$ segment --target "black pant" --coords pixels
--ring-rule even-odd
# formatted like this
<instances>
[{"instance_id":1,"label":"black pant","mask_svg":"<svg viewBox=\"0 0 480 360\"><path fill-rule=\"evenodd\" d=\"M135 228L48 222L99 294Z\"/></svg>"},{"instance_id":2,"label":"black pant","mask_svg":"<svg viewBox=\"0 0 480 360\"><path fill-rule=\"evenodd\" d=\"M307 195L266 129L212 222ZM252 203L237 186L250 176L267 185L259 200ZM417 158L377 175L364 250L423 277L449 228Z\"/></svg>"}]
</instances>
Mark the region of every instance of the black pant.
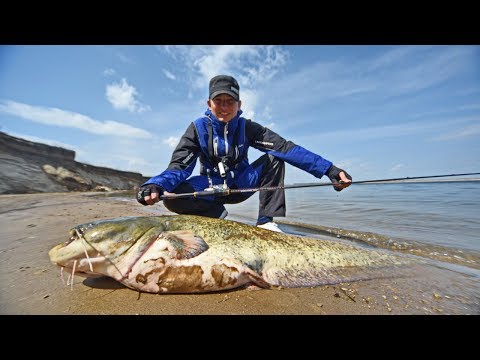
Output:
<instances>
[{"instance_id":1,"label":"black pant","mask_svg":"<svg viewBox=\"0 0 480 360\"><path fill-rule=\"evenodd\" d=\"M198 215L215 218L221 217L225 210L224 204L234 204L242 202L253 196L254 192L247 192L245 193L236 193L226 196L216 196L213 201L197 198L189 198L169 199L163 201L165 207L171 211L180 214L185 214ZM249 184L249 187L270 187L283 186L285 173L285 162L271 155L265 154L258 159L243 173L239 176L247 176L250 171L259 173L259 180L255 183ZM284 189L270 191L259 191L259 216L282 217L286 214L285 194ZM178 187L174 189L174 193L191 193L195 191L194 187L187 180L181 183ZM238 188L235 182L229 189Z\"/></svg>"}]
</instances>

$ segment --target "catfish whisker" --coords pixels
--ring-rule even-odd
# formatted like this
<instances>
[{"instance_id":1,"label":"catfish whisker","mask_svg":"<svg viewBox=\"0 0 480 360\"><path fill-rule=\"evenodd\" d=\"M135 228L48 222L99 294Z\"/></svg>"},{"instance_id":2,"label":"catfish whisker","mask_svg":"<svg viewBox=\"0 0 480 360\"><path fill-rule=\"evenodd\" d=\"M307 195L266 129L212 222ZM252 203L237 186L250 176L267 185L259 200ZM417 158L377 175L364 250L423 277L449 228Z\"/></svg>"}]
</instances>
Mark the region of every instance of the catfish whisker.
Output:
<instances>
[{"instance_id":1,"label":"catfish whisker","mask_svg":"<svg viewBox=\"0 0 480 360\"><path fill-rule=\"evenodd\" d=\"M60 267L60 277L61 279L63 284L66 285L64 277L64 267L62 267L64 266Z\"/></svg>"},{"instance_id":2,"label":"catfish whisker","mask_svg":"<svg viewBox=\"0 0 480 360\"><path fill-rule=\"evenodd\" d=\"M73 291L73 283L75 270L77 262L77 260L74 260L72 272L71 290Z\"/></svg>"},{"instance_id":3,"label":"catfish whisker","mask_svg":"<svg viewBox=\"0 0 480 360\"><path fill-rule=\"evenodd\" d=\"M84 246L84 250L87 260L88 261L90 270L93 272L93 266L91 261L88 255L88 254L84 238L82 236L82 245Z\"/></svg>"}]
</instances>

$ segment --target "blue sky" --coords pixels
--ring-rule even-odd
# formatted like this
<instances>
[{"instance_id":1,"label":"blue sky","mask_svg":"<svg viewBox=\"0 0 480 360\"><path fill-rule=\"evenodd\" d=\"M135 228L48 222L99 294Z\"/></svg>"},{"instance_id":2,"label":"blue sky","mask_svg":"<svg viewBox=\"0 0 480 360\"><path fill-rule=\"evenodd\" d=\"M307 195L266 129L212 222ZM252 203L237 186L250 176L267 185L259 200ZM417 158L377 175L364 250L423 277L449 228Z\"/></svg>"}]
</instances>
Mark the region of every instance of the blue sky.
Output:
<instances>
[{"instance_id":1,"label":"blue sky","mask_svg":"<svg viewBox=\"0 0 480 360\"><path fill-rule=\"evenodd\" d=\"M209 79L218 74L231 74L239 81L244 116L272 129L285 138L320 155L346 170L357 180L474 172L480 172L480 46L425 46L347 45L243 46L147 46L79 45L0 46L0 130L14 136L75 150L76 161L155 176L167 167L173 150L187 126L207 109ZM318 181L311 175L287 164L286 183ZM261 153L251 148L249 159L253 162Z\"/></svg>"}]
</instances>

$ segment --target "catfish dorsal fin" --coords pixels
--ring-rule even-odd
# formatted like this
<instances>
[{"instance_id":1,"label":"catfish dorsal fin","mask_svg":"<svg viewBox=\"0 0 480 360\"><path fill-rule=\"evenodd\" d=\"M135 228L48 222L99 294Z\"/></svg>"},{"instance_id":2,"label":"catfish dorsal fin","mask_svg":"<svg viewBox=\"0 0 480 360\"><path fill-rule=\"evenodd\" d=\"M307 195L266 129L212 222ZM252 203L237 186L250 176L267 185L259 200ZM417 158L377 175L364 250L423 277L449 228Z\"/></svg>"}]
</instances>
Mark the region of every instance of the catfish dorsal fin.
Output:
<instances>
[{"instance_id":1,"label":"catfish dorsal fin","mask_svg":"<svg viewBox=\"0 0 480 360\"><path fill-rule=\"evenodd\" d=\"M190 230L177 230L173 231L163 232L160 236L169 242L169 246L170 254L171 258L180 259L187 259L192 258L200 254L208 249L209 247L205 241L200 237L196 235Z\"/></svg>"}]
</instances>

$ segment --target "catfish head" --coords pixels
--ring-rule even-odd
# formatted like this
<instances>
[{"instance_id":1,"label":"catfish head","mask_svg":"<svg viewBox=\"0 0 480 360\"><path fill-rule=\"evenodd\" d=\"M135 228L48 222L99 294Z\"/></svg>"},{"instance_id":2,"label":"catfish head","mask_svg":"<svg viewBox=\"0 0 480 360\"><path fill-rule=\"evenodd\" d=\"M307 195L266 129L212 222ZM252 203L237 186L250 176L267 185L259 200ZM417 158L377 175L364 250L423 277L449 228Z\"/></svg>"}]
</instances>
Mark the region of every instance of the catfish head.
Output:
<instances>
[{"instance_id":1,"label":"catfish head","mask_svg":"<svg viewBox=\"0 0 480 360\"><path fill-rule=\"evenodd\" d=\"M69 233L70 237L66 242L56 246L49 251L49 256L52 263L73 274L88 277L109 276L120 282L124 281L138 261L148 250L154 247L156 256L160 258L174 258L191 257L206 250L208 246L203 240L187 236L176 237L174 234L182 231L169 231L171 221L166 217L124 217L106 220L102 220L79 225L71 229Z\"/></svg>"}]
</instances>

